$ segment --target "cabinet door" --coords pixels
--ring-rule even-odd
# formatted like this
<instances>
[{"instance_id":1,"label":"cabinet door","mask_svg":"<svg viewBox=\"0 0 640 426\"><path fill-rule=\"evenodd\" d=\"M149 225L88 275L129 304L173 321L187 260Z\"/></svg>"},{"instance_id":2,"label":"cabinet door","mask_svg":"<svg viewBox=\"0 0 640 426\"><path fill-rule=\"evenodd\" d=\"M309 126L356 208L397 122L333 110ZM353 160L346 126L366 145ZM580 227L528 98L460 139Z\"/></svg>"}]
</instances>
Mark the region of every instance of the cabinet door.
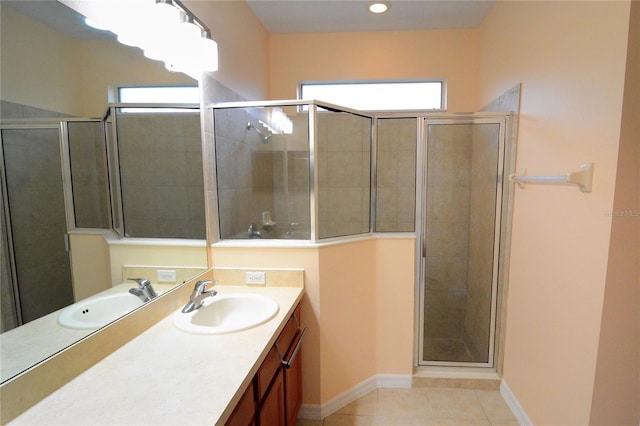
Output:
<instances>
[{"instance_id":1,"label":"cabinet door","mask_svg":"<svg viewBox=\"0 0 640 426\"><path fill-rule=\"evenodd\" d=\"M284 384L284 379L282 369L280 369L276 375L272 384L266 394L259 411L259 426L284 426L286 421Z\"/></svg>"},{"instance_id":2,"label":"cabinet door","mask_svg":"<svg viewBox=\"0 0 640 426\"><path fill-rule=\"evenodd\" d=\"M253 381L251 383L241 398L230 417L225 424L227 426L251 426L255 425L255 411L256 407L255 403L254 388Z\"/></svg>"}]
</instances>

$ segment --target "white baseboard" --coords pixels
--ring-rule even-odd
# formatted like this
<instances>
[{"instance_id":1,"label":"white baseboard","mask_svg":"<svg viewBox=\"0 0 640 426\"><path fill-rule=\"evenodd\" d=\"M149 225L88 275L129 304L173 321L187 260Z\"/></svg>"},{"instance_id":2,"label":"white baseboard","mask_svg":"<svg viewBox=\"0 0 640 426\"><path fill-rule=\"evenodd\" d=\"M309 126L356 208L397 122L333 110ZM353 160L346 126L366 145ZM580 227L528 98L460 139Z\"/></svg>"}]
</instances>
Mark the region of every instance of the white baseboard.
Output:
<instances>
[{"instance_id":1,"label":"white baseboard","mask_svg":"<svg viewBox=\"0 0 640 426\"><path fill-rule=\"evenodd\" d=\"M325 403L321 405L313 404L302 404L298 416L299 418L315 420L320 420L330 415L373 390L379 388L410 388L412 381L412 375L389 375L383 374L374 376L362 382L350 389L338 395Z\"/></svg>"},{"instance_id":2,"label":"white baseboard","mask_svg":"<svg viewBox=\"0 0 640 426\"><path fill-rule=\"evenodd\" d=\"M378 374L376 377L377 388L412 388L412 381L413 375L383 374Z\"/></svg>"},{"instance_id":3,"label":"white baseboard","mask_svg":"<svg viewBox=\"0 0 640 426\"><path fill-rule=\"evenodd\" d=\"M533 425L533 424L526 414L524 410L504 379L500 383L500 392L504 399L507 404L516 418L519 424L523 426L529 426Z\"/></svg>"}]
</instances>

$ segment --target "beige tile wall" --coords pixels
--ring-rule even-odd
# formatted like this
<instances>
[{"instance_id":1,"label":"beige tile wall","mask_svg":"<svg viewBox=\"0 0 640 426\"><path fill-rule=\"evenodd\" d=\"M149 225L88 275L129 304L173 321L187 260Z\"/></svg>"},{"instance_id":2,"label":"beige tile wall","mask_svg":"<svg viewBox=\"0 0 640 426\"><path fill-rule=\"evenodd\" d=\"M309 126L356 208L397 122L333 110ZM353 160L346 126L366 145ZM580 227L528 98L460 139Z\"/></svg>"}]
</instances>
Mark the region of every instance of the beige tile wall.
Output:
<instances>
[{"instance_id":1,"label":"beige tile wall","mask_svg":"<svg viewBox=\"0 0 640 426\"><path fill-rule=\"evenodd\" d=\"M309 238L309 167L308 144L308 117L305 113L294 117L294 135L272 135L265 144L254 130L247 130L247 123L251 122L266 135L267 132L257 121L266 111L243 109L215 109L216 164L217 172L221 235L223 239L234 238L246 238L248 229L251 224L256 224L263 238L282 238L292 222L297 223L298 233L295 238ZM271 218L277 224L271 228L262 226L262 214L266 211L270 212ZM300 143L299 138L304 138L304 144Z\"/></svg>"},{"instance_id":2,"label":"beige tile wall","mask_svg":"<svg viewBox=\"0 0 640 426\"><path fill-rule=\"evenodd\" d=\"M110 228L109 213L110 209L108 180L102 123L98 122L68 122L69 150L72 178L74 208L76 228Z\"/></svg>"},{"instance_id":3,"label":"beige tile wall","mask_svg":"<svg viewBox=\"0 0 640 426\"><path fill-rule=\"evenodd\" d=\"M241 109L215 109L218 190L221 234L222 238L246 238L248 227L254 222L264 238L284 238L292 222L296 224L293 238L308 239L310 235L309 147L308 113L292 113L294 131L292 135L273 135L265 145L256 132L246 128L248 122L254 123L264 132L257 122L260 112ZM370 206L370 119L349 114L324 112L318 114L318 136L317 147L319 226L319 238L369 232ZM269 211L277 226L269 230L261 226L263 211Z\"/></svg>"},{"instance_id":4,"label":"beige tile wall","mask_svg":"<svg viewBox=\"0 0 640 426\"><path fill-rule=\"evenodd\" d=\"M464 318L464 300L466 291L469 214L469 201L470 189L469 176L471 165L471 127L467 125L436 125L429 128L428 157L426 238L427 254L426 287L425 301L426 305L425 321L428 325L425 329L425 338L462 338Z\"/></svg>"},{"instance_id":5,"label":"beige tile wall","mask_svg":"<svg viewBox=\"0 0 640 426\"><path fill-rule=\"evenodd\" d=\"M377 178L376 221L376 232L412 232L415 228L415 207L417 120L413 118L387 118L378 120Z\"/></svg>"},{"instance_id":6,"label":"beige tile wall","mask_svg":"<svg viewBox=\"0 0 640 426\"><path fill-rule=\"evenodd\" d=\"M179 114L119 114L117 123L118 131L123 204L126 235L133 237L160 237L205 239L205 221L200 124L200 116L196 113L181 113Z\"/></svg>"},{"instance_id":7,"label":"beige tile wall","mask_svg":"<svg viewBox=\"0 0 640 426\"><path fill-rule=\"evenodd\" d=\"M321 238L369 232L370 210L371 119L350 114L321 111L318 115L318 138L317 147L319 228L318 233Z\"/></svg>"},{"instance_id":8,"label":"beige tile wall","mask_svg":"<svg viewBox=\"0 0 640 426\"><path fill-rule=\"evenodd\" d=\"M498 157L500 129L499 124L475 124L473 128L470 213L467 290L467 295L465 307L466 312L464 325L465 341L475 360L487 362L489 345L493 273L496 190L496 176Z\"/></svg>"},{"instance_id":9,"label":"beige tile wall","mask_svg":"<svg viewBox=\"0 0 640 426\"><path fill-rule=\"evenodd\" d=\"M23 321L27 322L73 303L73 296L69 255L65 250L64 237L67 231L66 226L58 130L54 129L19 130L3 130L2 134L11 220L13 246L20 283L20 291ZM43 298L41 293L43 288L47 288L47 297Z\"/></svg>"}]
</instances>

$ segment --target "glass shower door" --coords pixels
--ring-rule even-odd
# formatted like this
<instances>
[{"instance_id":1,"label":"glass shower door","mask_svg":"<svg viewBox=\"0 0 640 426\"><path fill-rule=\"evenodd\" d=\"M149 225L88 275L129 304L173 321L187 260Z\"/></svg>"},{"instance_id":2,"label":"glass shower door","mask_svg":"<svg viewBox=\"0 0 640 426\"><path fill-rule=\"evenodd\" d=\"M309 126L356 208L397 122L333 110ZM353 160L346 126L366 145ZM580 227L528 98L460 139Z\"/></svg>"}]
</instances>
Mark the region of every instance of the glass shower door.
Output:
<instances>
[{"instance_id":1,"label":"glass shower door","mask_svg":"<svg viewBox=\"0 0 640 426\"><path fill-rule=\"evenodd\" d=\"M13 266L13 292L16 299L16 306L21 319L20 323L26 323L73 303L73 296L69 256L65 241L67 229L62 171L59 127L2 129L3 191L7 228L10 259Z\"/></svg>"},{"instance_id":2,"label":"glass shower door","mask_svg":"<svg viewBox=\"0 0 640 426\"><path fill-rule=\"evenodd\" d=\"M478 119L473 121L447 120L425 120L426 144L426 174L423 186L423 204L420 330L422 339L419 351L419 365L461 365L489 367L493 366L500 210L504 122Z\"/></svg>"}]
</instances>

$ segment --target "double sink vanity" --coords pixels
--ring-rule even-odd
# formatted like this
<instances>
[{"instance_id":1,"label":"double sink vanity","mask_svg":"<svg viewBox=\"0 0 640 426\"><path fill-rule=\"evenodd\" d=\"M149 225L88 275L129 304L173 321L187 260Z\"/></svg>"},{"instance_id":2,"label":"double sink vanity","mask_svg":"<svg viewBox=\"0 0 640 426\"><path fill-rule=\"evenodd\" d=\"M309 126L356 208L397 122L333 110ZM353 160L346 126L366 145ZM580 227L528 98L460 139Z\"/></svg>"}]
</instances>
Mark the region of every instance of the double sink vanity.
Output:
<instances>
[{"instance_id":1,"label":"double sink vanity","mask_svg":"<svg viewBox=\"0 0 640 426\"><path fill-rule=\"evenodd\" d=\"M121 425L125 424L202 425L294 424L301 401L301 362L299 349L305 333L300 324L300 301L304 292L301 278L298 285L289 282L282 286L272 280L262 286L229 285L222 280L211 289L210 272L204 283L188 282L180 288L170 291L156 302L167 307L150 327L62 386L13 419L8 424L44 425L49 424L83 425L98 424ZM115 335L130 328L130 324L148 321L146 309L140 309L105 327ZM197 296L193 290L199 285L203 291L208 283L209 296L198 299L199 308L183 313L184 307ZM99 299L104 304L114 303L109 299L133 295L112 289L110 293ZM79 359L76 355L69 358L71 363ZM37 378L30 383L40 383Z\"/></svg>"}]
</instances>

